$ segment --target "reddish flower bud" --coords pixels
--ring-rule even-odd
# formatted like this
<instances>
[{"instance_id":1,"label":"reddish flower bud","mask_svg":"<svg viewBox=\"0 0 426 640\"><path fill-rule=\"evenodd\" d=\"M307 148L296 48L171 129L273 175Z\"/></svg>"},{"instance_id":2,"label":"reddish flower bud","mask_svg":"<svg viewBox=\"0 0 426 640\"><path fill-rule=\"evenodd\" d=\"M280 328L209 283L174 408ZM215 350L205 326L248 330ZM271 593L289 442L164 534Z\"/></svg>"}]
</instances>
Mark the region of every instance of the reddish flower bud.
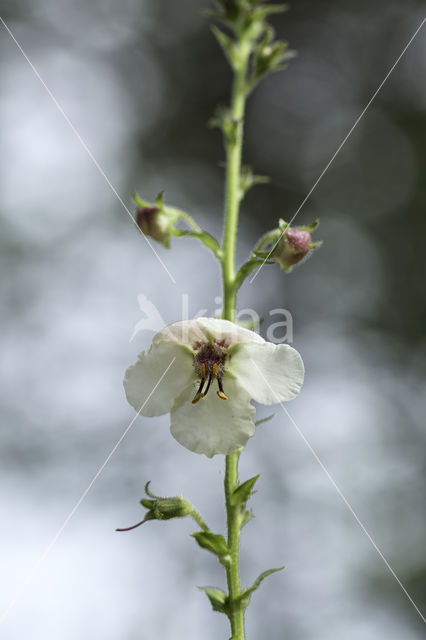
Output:
<instances>
[{"instance_id":1,"label":"reddish flower bud","mask_svg":"<svg viewBox=\"0 0 426 640\"><path fill-rule=\"evenodd\" d=\"M289 270L296 264L302 260L311 251L311 236L309 231L301 228L289 228L282 235L275 249L273 256L283 269Z\"/></svg>"},{"instance_id":2,"label":"reddish flower bud","mask_svg":"<svg viewBox=\"0 0 426 640\"><path fill-rule=\"evenodd\" d=\"M138 207L136 215L136 222L142 232L147 236L151 237L155 240L164 244L167 246L170 236L170 222L166 214L158 208L154 206Z\"/></svg>"}]
</instances>

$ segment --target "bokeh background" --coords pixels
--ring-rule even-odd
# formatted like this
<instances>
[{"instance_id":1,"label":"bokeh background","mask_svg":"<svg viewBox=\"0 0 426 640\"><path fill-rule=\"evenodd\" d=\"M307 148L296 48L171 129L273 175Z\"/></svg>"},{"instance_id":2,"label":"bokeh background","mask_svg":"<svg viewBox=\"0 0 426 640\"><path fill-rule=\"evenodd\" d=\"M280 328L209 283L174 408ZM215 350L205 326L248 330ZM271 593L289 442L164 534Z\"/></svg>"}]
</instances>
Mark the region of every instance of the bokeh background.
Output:
<instances>
[{"instance_id":1,"label":"bokeh background","mask_svg":"<svg viewBox=\"0 0 426 640\"><path fill-rule=\"evenodd\" d=\"M1 637L7 639L186 640L228 638L227 624L194 585L223 585L223 575L214 558L194 547L191 521L152 522L130 534L117 534L113 529L135 523L144 513L138 503L147 479L158 494L183 494L200 508L213 529L225 526L222 502L223 458L205 459L182 448L168 433L168 418L137 419L56 541L54 537L134 416L122 391L123 372L153 337L147 330L130 340L135 324L143 318L136 296L143 293L159 310L166 323L180 318L184 299L191 315L204 308L212 315L221 294L218 268L209 254L191 240L176 240L171 251L157 249L177 283L169 278L4 27L0 25L1 146L0 187L2 327L1 334L1 402L0 565ZM283 306L293 314L295 344L305 359L307 374L303 393L287 407L297 424L424 615L426 608L425 504L423 500L425 433L426 31L422 30L296 219L299 224L322 218L316 237L325 245L305 264L284 277L276 266L266 268L240 292L240 307L252 306L268 322L270 310ZM230 74L197 0L15 0L1 0L1 15L128 207L133 188L149 201L163 188L168 202L189 210L210 233L221 234L223 152L219 133L205 128L216 104L228 102ZM268 579L253 598L247 617L247 637L275 640L419 640L425 625L287 416L278 407L274 419L260 427L241 458L241 478L262 473L252 505L257 517L245 528L242 546L242 579L247 585L265 568L285 564L287 570ZM279 35L300 53L286 71L265 80L248 104L245 158L260 173L272 176L272 184L251 190L242 207L238 257L242 260L261 233L275 225L278 217L290 218L426 14L422 0L295 0L288 13L273 20Z\"/></svg>"}]
</instances>

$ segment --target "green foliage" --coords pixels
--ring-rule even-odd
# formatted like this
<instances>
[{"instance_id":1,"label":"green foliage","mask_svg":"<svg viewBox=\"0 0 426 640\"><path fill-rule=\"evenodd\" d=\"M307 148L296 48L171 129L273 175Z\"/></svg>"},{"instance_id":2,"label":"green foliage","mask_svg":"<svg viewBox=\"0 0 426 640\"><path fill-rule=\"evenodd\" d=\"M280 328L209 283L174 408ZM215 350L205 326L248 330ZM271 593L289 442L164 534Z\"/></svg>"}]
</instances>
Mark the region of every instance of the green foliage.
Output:
<instances>
[{"instance_id":1,"label":"green foliage","mask_svg":"<svg viewBox=\"0 0 426 640\"><path fill-rule=\"evenodd\" d=\"M231 496L231 506L236 507L245 507L246 503L250 497L255 483L260 476L260 473L237 487L233 492Z\"/></svg>"},{"instance_id":2,"label":"green foliage","mask_svg":"<svg viewBox=\"0 0 426 640\"><path fill-rule=\"evenodd\" d=\"M231 561L230 553L224 537L222 535L213 533L209 531L202 531L191 534L195 539L201 548L205 549L217 556L219 560L224 566L228 566Z\"/></svg>"},{"instance_id":3,"label":"green foliage","mask_svg":"<svg viewBox=\"0 0 426 640\"><path fill-rule=\"evenodd\" d=\"M229 599L226 593L222 590L218 588L212 587L197 587L201 590L206 594L212 606L213 610L226 615L229 616Z\"/></svg>"},{"instance_id":4,"label":"green foliage","mask_svg":"<svg viewBox=\"0 0 426 640\"><path fill-rule=\"evenodd\" d=\"M267 570L261 573L250 588L247 589L242 592L238 599L242 604L245 609L249 603L251 595L257 590L265 578L271 575L284 569L286 567L282 566L282 567L275 568Z\"/></svg>"},{"instance_id":5,"label":"green foliage","mask_svg":"<svg viewBox=\"0 0 426 640\"><path fill-rule=\"evenodd\" d=\"M262 419L257 420L255 423L256 428L259 425L269 421L276 415L274 414L272 414Z\"/></svg>"},{"instance_id":6,"label":"green foliage","mask_svg":"<svg viewBox=\"0 0 426 640\"><path fill-rule=\"evenodd\" d=\"M241 200L249 189L257 184L265 184L270 182L270 178L268 176L254 175L251 167L246 165L242 167L240 179L240 188L239 199Z\"/></svg>"}]
</instances>

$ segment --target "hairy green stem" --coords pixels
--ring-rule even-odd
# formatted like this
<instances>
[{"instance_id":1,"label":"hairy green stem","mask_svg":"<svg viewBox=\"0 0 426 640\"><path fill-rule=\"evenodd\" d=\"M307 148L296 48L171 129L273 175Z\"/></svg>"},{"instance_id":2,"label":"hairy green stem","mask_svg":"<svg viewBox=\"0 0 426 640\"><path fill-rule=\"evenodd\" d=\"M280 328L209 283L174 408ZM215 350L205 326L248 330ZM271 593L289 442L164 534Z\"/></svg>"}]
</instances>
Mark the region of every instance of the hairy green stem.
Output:
<instances>
[{"instance_id":1,"label":"hairy green stem","mask_svg":"<svg viewBox=\"0 0 426 640\"><path fill-rule=\"evenodd\" d=\"M223 241L223 254L222 265L224 300L224 318L233 321L235 317L236 296L235 277L235 252L240 200L241 163L246 92L246 83L247 67L250 50L248 43L242 40L236 57L234 79L231 103L231 116L234 126L234 134L225 140L226 152L226 181L225 204L225 219Z\"/></svg>"},{"instance_id":2,"label":"hairy green stem","mask_svg":"<svg viewBox=\"0 0 426 640\"><path fill-rule=\"evenodd\" d=\"M233 86L231 104L231 116L234 128L234 133L225 140L226 152L226 182L222 269L223 277L224 306L223 317L228 320L234 321L235 317L236 297L235 266L235 254L239 209L241 197L241 163L245 104L246 98L246 84L247 68L250 51L249 44L241 37L235 61ZM238 461L240 452L236 451L226 456L225 487L225 497L226 501L228 546L232 560L226 570L229 595L229 613L232 636L241 640L245 639L244 626L244 609L238 598L241 593L239 571L239 551L240 523L238 511L231 505L231 496L238 484Z\"/></svg>"}]
</instances>

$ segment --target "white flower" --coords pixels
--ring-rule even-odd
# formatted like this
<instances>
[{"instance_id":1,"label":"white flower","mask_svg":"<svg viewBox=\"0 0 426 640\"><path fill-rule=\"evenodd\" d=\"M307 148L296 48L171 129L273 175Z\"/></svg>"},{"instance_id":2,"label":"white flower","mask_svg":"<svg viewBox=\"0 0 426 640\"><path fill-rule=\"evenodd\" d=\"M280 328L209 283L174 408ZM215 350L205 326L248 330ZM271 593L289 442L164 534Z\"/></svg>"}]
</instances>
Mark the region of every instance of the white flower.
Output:
<instances>
[{"instance_id":1,"label":"white flower","mask_svg":"<svg viewBox=\"0 0 426 640\"><path fill-rule=\"evenodd\" d=\"M144 416L156 416L171 412L171 433L178 442L190 450L211 457L216 454L227 454L245 445L256 429L253 420L255 412L250 400L267 405L292 399L299 393L303 382L304 370L303 362L298 352L288 345L268 343L257 334L226 320L205 317L171 324L155 336L150 349L141 353L137 362L126 371L124 385L128 402Z\"/></svg>"}]
</instances>

